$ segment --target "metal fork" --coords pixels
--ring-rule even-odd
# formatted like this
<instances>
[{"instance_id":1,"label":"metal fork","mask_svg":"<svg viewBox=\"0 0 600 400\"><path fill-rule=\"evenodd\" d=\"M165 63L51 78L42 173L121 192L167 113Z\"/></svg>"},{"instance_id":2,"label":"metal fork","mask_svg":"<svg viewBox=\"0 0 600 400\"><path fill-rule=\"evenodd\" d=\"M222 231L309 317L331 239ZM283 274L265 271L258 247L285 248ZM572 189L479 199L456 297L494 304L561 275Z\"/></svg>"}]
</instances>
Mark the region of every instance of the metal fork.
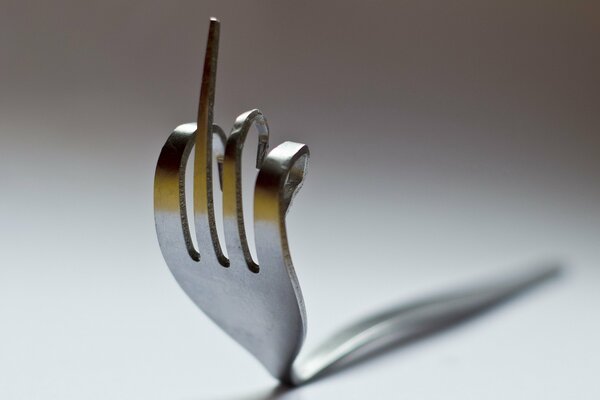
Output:
<instances>
[{"instance_id":1,"label":"metal fork","mask_svg":"<svg viewBox=\"0 0 600 400\"><path fill-rule=\"evenodd\" d=\"M269 129L266 119L260 110L251 110L237 117L229 137L213 121L213 116L220 22L211 17L205 57L197 122L181 125L170 135L161 152L156 169L154 199L156 229L162 253L174 277L192 301L226 332L258 359L273 377L288 385L299 385L322 376L381 349L388 344L401 342L442 328L456 321L497 303L557 273L558 266L549 264L519 272L490 283L426 298L411 304L398 306L372 315L345 328L308 354L298 358L306 333L306 314L299 283L294 270L288 245L285 218L295 195L301 187L306 171L309 154L307 145L286 141L268 152ZM254 192L254 230L257 260L252 258L247 238L242 200L241 160L247 134L254 125L259 137L256 160L258 171ZM194 147L194 223L198 249L193 246L187 217L185 185L186 164ZM214 207L213 178L213 162L216 157L223 204L223 225L228 257L224 254L217 232Z\"/></svg>"}]
</instances>

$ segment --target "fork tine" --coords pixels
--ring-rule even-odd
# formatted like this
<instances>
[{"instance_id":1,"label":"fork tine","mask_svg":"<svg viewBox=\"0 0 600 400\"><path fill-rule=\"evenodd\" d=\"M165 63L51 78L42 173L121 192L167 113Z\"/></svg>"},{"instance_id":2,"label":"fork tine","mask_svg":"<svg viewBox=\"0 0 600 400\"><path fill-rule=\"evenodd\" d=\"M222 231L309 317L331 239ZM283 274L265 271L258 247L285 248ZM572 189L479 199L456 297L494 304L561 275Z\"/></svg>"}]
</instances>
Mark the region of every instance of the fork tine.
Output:
<instances>
[{"instance_id":1,"label":"fork tine","mask_svg":"<svg viewBox=\"0 0 600 400\"><path fill-rule=\"evenodd\" d=\"M220 23L217 19L211 17L205 56L198 111L195 144L194 183L194 218L196 235L200 256L211 259L215 257L221 265L228 266L229 262L223 253L217 233L214 210L212 159L213 127L213 112L218 54Z\"/></svg>"},{"instance_id":2,"label":"fork tine","mask_svg":"<svg viewBox=\"0 0 600 400\"><path fill-rule=\"evenodd\" d=\"M242 176L242 155L246 138L251 126L256 125L259 135L256 165L260 167L266 154L268 147L269 131L266 119L260 110L254 109L238 116L226 144L223 167L223 223L228 254L232 262L246 263L251 271L258 272L259 266L252 258L247 239L243 208L241 174Z\"/></svg>"},{"instance_id":3,"label":"fork tine","mask_svg":"<svg viewBox=\"0 0 600 400\"><path fill-rule=\"evenodd\" d=\"M193 245L187 220L185 184L185 177L187 161L193 145L193 133L196 128L194 124L185 124L176 128L174 132L170 135L162 149L157 165L155 174L154 193L155 224L162 252L166 259L181 259L186 252L195 261L199 261L199 254Z\"/></svg>"},{"instance_id":4,"label":"fork tine","mask_svg":"<svg viewBox=\"0 0 600 400\"><path fill-rule=\"evenodd\" d=\"M301 188L305 176L310 155L308 146L295 142L287 141L275 147L266 157L257 176L254 195L254 217L255 239L257 246L257 254L262 263L267 266L285 266L285 270L272 270L267 272L271 274L287 274L296 297L299 314L302 320L302 339L298 342L302 343L306 330L306 315L302 293L298 281L292 261L287 237L286 216L293 198Z\"/></svg>"}]
</instances>

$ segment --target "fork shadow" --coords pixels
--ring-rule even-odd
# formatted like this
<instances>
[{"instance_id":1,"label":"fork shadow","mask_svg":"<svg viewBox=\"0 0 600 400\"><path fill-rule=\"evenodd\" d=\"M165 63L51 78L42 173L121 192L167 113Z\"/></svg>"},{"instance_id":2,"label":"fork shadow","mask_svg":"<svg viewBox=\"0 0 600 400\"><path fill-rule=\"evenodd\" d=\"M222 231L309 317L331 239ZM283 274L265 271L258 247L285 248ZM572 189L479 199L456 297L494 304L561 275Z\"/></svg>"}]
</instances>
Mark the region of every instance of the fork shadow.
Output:
<instances>
[{"instance_id":1,"label":"fork shadow","mask_svg":"<svg viewBox=\"0 0 600 400\"><path fill-rule=\"evenodd\" d=\"M451 321L445 326L438 326L433 329L410 338L397 341L389 344L376 350L348 360L342 364L338 364L326 373L311 381L311 383L328 377L335 374L364 365L377 358L384 356L393 356L403 348L412 344L425 342L434 336L440 336L453 330L470 322L474 322L476 316L481 316L483 311L482 312ZM220 397L214 400L302 400L303 386L295 387L291 387L283 384L279 384L274 387L253 393L229 397Z\"/></svg>"},{"instance_id":2,"label":"fork shadow","mask_svg":"<svg viewBox=\"0 0 600 400\"><path fill-rule=\"evenodd\" d=\"M302 397L300 388L293 388L280 384L276 386L268 389L267 389L250 394L246 394L241 396L219 398L215 400L301 400Z\"/></svg>"},{"instance_id":3,"label":"fork shadow","mask_svg":"<svg viewBox=\"0 0 600 400\"><path fill-rule=\"evenodd\" d=\"M378 343L374 346L368 346L336 362L313 378L296 387L292 387L281 384L257 393L231 397L220 398L219 400L300 400L302 396L302 387L310 383L367 363L384 355L391 357L401 349L418 342L422 342L442 333L448 333L469 323L474 323L478 319L500 306L515 301L517 297L521 297L528 293L529 289L537 284L559 276L562 271L557 269L535 281L531 281L519 289L495 297L491 300L481 303L477 306L466 309L462 312L457 312L446 318L425 318L416 330L408 334L383 343ZM439 303L441 298L437 295L422 300L413 304L399 307L405 314L400 313L399 320L405 319L408 323L415 316L414 312L423 314L432 311L424 306Z\"/></svg>"}]
</instances>

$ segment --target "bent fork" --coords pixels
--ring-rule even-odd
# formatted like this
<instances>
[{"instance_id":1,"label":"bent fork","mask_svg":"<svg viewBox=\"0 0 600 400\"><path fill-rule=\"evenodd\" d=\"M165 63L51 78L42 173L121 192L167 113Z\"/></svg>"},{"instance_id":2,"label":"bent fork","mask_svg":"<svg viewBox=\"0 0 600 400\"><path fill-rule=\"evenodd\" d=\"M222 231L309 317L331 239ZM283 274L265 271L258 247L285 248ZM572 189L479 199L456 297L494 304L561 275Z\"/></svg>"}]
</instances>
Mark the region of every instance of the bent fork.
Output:
<instances>
[{"instance_id":1,"label":"bent fork","mask_svg":"<svg viewBox=\"0 0 600 400\"><path fill-rule=\"evenodd\" d=\"M219 21L211 18L201 88L197 123L181 125L169 137L161 152L156 169L154 199L156 229L162 253L176 280L192 301L226 332L259 360L273 377L292 386L302 384L331 372L348 361L369 354L387 344L405 340L436 330L494 304L557 273L559 267L551 265L523 272L491 284L428 298L408 306L399 306L370 316L346 328L325 342L312 353L297 359L306 334L306 315L301 292L289 251L285 218L294 197L302 185L309 156L308 146L287 141L268 152L269 128L265 117L260 110L251 110L237 117L229 137L213 121L213 113L219 38ZM259 169L254 190L254 226L257 260L252 258L247 239L241 189L241 160L247 135L252 126L257 127L259 139L255 166ZM195 147L194 180L194 223L198 249L194 247L187 218L185 183L185 171L191 150ZM217 232L215 219L212 163L217 159L219 181L223 198L223 225L228 257L224 254Z\"/></svg>"}]
</instances>

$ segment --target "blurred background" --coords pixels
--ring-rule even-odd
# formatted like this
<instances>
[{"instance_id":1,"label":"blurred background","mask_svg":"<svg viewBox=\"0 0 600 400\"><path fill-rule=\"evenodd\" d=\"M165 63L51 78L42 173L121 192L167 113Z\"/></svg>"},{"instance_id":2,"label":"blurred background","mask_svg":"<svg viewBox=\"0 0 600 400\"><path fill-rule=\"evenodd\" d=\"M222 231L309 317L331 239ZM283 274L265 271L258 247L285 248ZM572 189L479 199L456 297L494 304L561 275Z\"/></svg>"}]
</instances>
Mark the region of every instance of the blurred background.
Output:
<instances>
[{"instance_id":1,"label":"blurred background","mask_svg":"<svg viewBox=\"0 0 600 400\"><path fill-rule=\"evenodd\" d=\"M369 395L382 399L487 398L597 399L600 395L600 314L600 5L592 1L335 1L313 2L269 1L0 1L0 241L0 398L11 399L362 399ZM256 362L198 311L178 287L163 260L155 237L152 204L154 167L162 145L175 126L195 119L209 16L222 20L215 120L228 132L236 115L258 106L270 121L272 146L288 139L308 144L312 152L308 178L287 219L292 253L307 305L309 348L341 324L384 305L547 260L560 260L568 266L565 276L471 322L293 392L269 394L276 384Z\"/></svg>"}]
</instances>

